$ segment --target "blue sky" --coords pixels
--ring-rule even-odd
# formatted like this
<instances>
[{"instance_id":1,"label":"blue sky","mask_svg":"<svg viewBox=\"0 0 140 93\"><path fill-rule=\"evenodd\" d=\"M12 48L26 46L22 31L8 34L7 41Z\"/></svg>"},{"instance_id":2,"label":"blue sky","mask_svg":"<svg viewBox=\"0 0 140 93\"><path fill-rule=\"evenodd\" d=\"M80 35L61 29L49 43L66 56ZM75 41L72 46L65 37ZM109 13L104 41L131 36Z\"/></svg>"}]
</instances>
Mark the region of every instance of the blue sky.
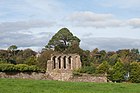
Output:
<instances>
[{"instance_id":1,"label":"blue sky","mask_svg":"<svg viewBox=\"0 0 140 93\"><path fill-rule=\"evenodd\" d=\"M80 48L92 50L97 47L97 48L102 49L109 51L127 48L136 48L140 49L140 0L118 0L114 1L110 0L0 0L0 49L6 48L15 43L19 48L31 48L35 50L39 50L45 46L48 42L48 41L57 31L63 27L67 27L73 34L77 36L81 39L81 43Z\"/></svg>"}]
</instances>

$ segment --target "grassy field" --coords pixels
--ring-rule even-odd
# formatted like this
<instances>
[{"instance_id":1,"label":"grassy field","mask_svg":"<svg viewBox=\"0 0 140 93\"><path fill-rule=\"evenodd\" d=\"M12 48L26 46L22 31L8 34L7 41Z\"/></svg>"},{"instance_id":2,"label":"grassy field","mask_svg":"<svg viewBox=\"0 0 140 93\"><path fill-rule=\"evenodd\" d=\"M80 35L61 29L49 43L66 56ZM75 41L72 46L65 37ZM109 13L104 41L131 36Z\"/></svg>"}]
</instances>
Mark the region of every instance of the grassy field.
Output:
<instances>
[{"instance_id":1,"label":"grassy field","mask_svg":"<svg viewBox=\"0 0 140 93\"><path fill-rule=\"evenodd\" d=\"M30 80L14 79L0 79L0 93L140 93L140 84L123 83L94 83L78 82L68 82L54 81L38 80Z\"/></svg>"}]
</instances>

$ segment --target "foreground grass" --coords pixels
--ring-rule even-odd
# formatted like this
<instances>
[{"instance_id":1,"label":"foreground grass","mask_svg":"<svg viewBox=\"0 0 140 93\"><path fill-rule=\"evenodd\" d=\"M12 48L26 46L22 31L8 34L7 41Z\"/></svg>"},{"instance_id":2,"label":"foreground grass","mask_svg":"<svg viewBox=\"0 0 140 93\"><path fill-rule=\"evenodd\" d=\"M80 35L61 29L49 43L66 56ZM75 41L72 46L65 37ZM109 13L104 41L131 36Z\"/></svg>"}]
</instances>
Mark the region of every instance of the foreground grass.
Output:
<instances>
[{"instance_id":1,"label":"foreground grass","mask_svg":"<svg viewBox=\"0 0 140 93\"><path fill-rule=\"evenodd\" d=\"M38 80L30 80L14 79L0 79L0 93L140 93L140 84L123 83L93 83L77 82L68 82L54 81Z\"/></svg>"}]
</instances>

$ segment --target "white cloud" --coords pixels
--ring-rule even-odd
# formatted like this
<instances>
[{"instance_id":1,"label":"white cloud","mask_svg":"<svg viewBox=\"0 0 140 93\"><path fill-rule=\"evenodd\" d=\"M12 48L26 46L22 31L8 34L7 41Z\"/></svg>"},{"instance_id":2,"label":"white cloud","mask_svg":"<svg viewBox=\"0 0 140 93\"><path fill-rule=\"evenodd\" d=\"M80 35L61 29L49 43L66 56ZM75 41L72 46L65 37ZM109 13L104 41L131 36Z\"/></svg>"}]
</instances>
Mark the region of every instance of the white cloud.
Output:
<instances>
[{"instance_id":1,"label":"white cloud","mask_svg":"<svg viewBox=\"0 0 140 93\"><path fill-rule=\"evenodd\" d=\"M71 15L69 15L71 16L66 19L74 21L78 20L79 21L92 21L90 22L97 21L104 21L110 19L114 18L113 17L113 15L111 14L98 14L93 12L87 11L83 11L85 12L76 12ZM75 20L75 19L76 19L76 20Z\"/></svg>"},{"instance_id":2,"label":"white cloud","mask_svg":"<svg viewBox=\"0 0 140 93\"><path fill-rule=\"evenodd\" d=\"M104 28L108 27L109 28L114 27L118 28L119 27L130 27L130 26L134 28L140 28L140 18L132 18L124 20L118 19L113 15L111 14L101 14L88 11L84 11L82 12L77 12L70 15L66 18L66 20L75 26L82 27L91 27L100 28Z\"/></svg>"},{"instance_id":3,"label":"white cloud","mask_svg":"<svg viewBox=\"0 0 140 93\"><path fill-rule=\"evenodd\" d=\"M9 22L4 22L0 23L0 32L7 32L5 31L9 32L14 31L15 32L16 31L27 30L33 28L47 27L51 27L55 25L57 23L53 22L46 21L40 20L30 20L28 21L23 21Z\"/></svg>"},{"instance_id":4,"label":"white cloud","mask_svg":"<svg viewBox=\"0 0 140 93\"><path fill-rule=\"evenodd\" d=\"M86 12L78 12L74 13L68 17L66 19L71 22L75 24L73 25L80 26L86 27L84 26L89 27L87 26L99 28L110 27L118 27L123 25L121 20L115 19L113 15L111 14L100 14L88 11L84 11Z\"/></svg>"},{"instance_id":5,"label":"white cloud","mask_svg":"<svg viewBox=\"0 0 140 93\"><path fill-rule=\"evenodd\" d=\"M123 38L108 38L98 37L96 38L84 38L80 39L82 40L81 46L83 49L87 49L92 50L96 48L102 49L103 50L112 51L120 49L124 49L128 48L129 49L136 48L140 49L140 39Z\"/></svg>"},{"instance_id":6,"label":"white cloud","mask_svg":"<svg viewBox=\"0 0 140 93\"><path fill-rule=\"evenodd\" d=\"M33 48L36 47L36 49L41 47L43 48L48 42L48 40L52 37L53 33L51 32L45 32L41 33L43 32L34 35L33 33L27 34L22 33L18 32L14 33L16 32L10 32L12 33L4 32L6 33L2 32L4 33L0 35L0 48L5 48L9 47L9 46L14 44L18 46L20 48L25 48L29 47Z\"/></svg>"},{"instance_id":7,"label":"white cloud","mask_svg":"<svg viewBox=\"0 0 140 93\"><path fill-rule=\"evenodd\" d=\"M27 21L23 21L9 22L4 22L0 23L0 48L6 48L10 46L11 45L15 44L19 47L25 48L26 47L34 47L32 48L36 47L37 48L44 47L45 45L51 37L53 33L54 32L44 31L37 31L36 32L35 28L39 29L37 28L49 28L55 25L57 23L53 22L49 22L41 20L31 20ZM35 30L35 31L32 31L32 29Z\"/></svg>"},{"instance_id":8,"label":"white cloud","mask_svg":"<svg viewBox=\"0 0 140 93\"><path fill-rule=\"evenodd\" d=\"M140 28L140 18L131 18L133 19L129 19L127 22L127 24L135 28Z\"/></svg>"}]
</instances>

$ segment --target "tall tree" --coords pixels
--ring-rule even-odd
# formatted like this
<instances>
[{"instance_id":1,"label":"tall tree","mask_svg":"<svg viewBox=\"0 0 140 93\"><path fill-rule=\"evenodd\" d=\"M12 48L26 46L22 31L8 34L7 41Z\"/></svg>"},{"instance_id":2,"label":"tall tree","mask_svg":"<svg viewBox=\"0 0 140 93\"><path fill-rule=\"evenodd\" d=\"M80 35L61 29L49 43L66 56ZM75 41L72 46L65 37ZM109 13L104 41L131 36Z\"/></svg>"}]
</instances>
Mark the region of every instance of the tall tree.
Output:
<instances>
[{"instance_id":1,"label":"tall tree","mask_svg":"<svg viewBox=\"0 0 140 93\"><path fill-rule=\"evenodd\" d=\"M73 42L75 45L75 42L78 43L79 46L80 40L80 39L75 36L66 28L63 28L59 30L51 39L48 44L49 45L44 46L47 48L52 48L57 51L61 51L61 52L67 49L71 46L72 46Z\"/></svg>"},{"instance_id":2,"label":"tall tree","mask_svg":"<svg viewBox=\"0 0 140 93\"><path fill-rule=\"evenodd\" d=\"M32 57L36 56L37 53L31 49L24 49L26 50L22 50L17 53L16 58L16 63L19 64L27 63L26 60L31 58Z\"/></svg>"},{"instance_id":3,"label":"tall tree","mask_svg":"<svg viewBox=\"0 0 140 93\"><path fill-rule=\"evenodd\" d=\"M97 73L106 74L109 70L110 66L107 61L103 61L97 68Z\"/></svg>"},{"instance_id":4,"label":"tall tree","mask_svg":"<svg viewBox=\"0 0 140 93\"><path fill-rule=\"evenodd\" d=\"M15 62L16 56L16 52L18 47L15 45L11 45L8 49L8 62L15 64L16 64L16 60Z\"/></svg>"},{"instance_id":5,"label":"tall tree","mask_svg":"<svg viewBox=\"0 0 140 93\"><path fill-rule=\"evenodd\" d=\"M134 61L139 62L140 60L139 50L137 49L131 49L130 58L132 62Z\"/></svg>"},{"instance_id":6,"label":"tall tree","mask_svg":"<svg viewBox=\"0 0 140 93\"><path fill-rule=\"evenodd\" d=\"M8 51L6 50L0 50L0 63L5 63L6 62L7 64L8 60Z\"/></svg>"},{"instance_id":7,"label":"tall tree","mask_svg":"<svg viewBox=\"0 0 140 93\"><path fill-rule=\"evenodd\" d=\"M37 65L37 66L43 69L46 69L47 67L47 61L51 59L51 54L56 53L54 51L50 49L50 50L43 51L40 55L41 56L38 56L37 60L38 58Z\"/></svg>"},{"instance_id":8,"label":"tall tree","mask_svg":"<svg viewBox=\"0 0 140 93\"><path fill-rule=\"evenodd\" d=\"M136 62L132 62L130 65L130 78L129 78L131 82L136 83L140 83L140 63Z\"/></svg>"},{"instance_id":9,"label":"tall tree","mask_svg":"<svg viewBox=\"0 0 140 93\"><path fill-rule=\"evenodd\" d=\"M126 73L125 72L123 63L118 61L113 67L109 73L108 72L108 77L111 81L116 82L121 82L125 80L124 76L125 76Z\"/></svg>"},{"instance_id":10,"label":"tall tree","mask_svg":"<svg viewBox=\"0 0 140 93\"><path fill-rule=\"evenodd\" d=\"M17 46L15 45L11 45L8 49L8 50L15 51L17 48Z\"/></svg>"}]
</instances>

